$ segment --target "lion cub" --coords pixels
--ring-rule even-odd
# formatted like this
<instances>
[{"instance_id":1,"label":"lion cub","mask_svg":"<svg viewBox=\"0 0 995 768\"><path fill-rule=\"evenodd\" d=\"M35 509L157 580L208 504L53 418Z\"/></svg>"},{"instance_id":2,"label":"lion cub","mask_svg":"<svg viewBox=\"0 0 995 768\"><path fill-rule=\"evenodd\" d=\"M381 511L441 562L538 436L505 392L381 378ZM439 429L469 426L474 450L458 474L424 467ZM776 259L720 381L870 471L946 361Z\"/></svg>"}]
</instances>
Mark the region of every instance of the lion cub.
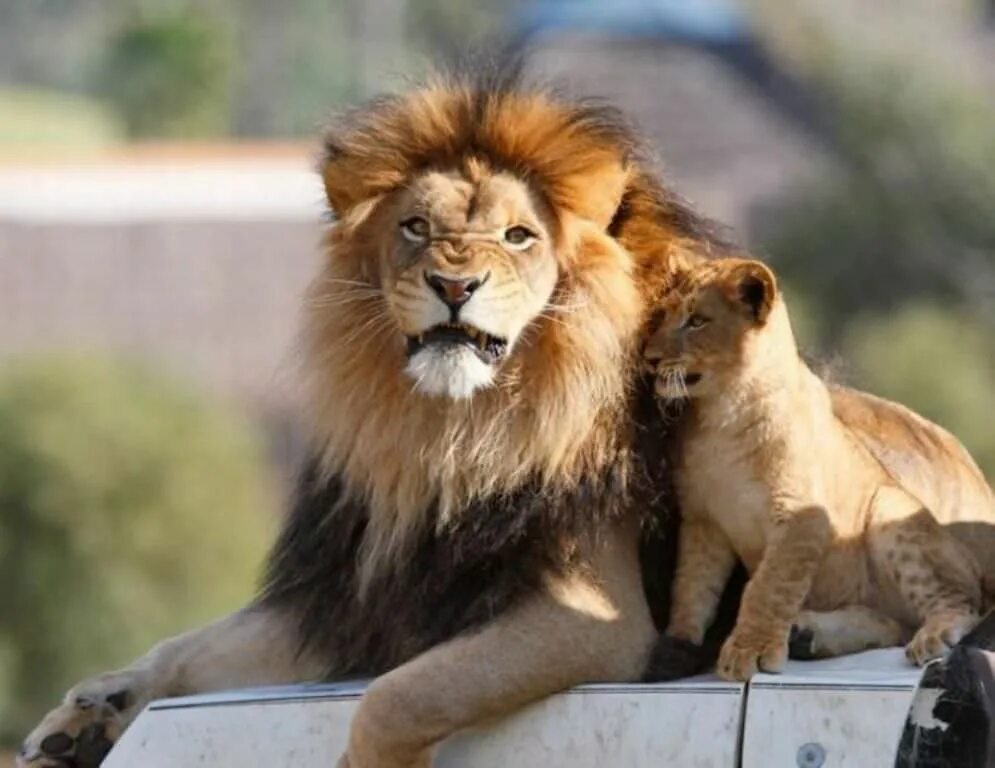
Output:
<instances>
[{"instance_id":1,"label":"lion cub","mask_svg":"<svg viewBox=\"0 0 995 768\"><path fill-rule=\"evenodd\" d=\"M689 412L682 424L682 449L676 479L683 519L668 635L700 645L737 558L743 562L750 575L734 631L721 649L717 672L726 679L745 680L758 670L777 671L787 657L790 634L792 655L802 657L831 656L900 643L912 636L905 653L918 665L940 654L970 629L995 591L995 498L976 464L952 435L899 405L848 389L829 389L799 358L785 305L770 269L756 261L728 259L705 263L682 278L662 303L659 324L646 346L645 356L656 373L656 391L662 399L688 401Z\"/></svg>"}]
</instances>

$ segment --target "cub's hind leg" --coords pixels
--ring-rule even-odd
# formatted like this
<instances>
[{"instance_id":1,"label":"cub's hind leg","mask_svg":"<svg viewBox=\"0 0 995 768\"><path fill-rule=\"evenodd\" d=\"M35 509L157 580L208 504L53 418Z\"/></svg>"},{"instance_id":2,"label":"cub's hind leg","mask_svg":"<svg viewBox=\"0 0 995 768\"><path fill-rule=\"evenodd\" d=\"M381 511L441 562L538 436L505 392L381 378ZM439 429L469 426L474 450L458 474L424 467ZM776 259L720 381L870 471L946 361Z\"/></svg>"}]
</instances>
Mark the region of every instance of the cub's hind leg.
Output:
<instances>
[{"instance_id":1,"label":"cub's hind leg","mask_svg":"<svg viewBox=\"0 0 995 768\"><path fill-rule=\"evenodd\" d=\"M907 638L907 633L898 622L873 609L857 604L830 611L801 611L792 626L789 644L789 656L794 659L829 658L875 648L898 646Z\"/></svg>"},{"instance_id":2,"label":"cub's hind leg","mask_svg":"<svg viewBox=\"0 0 995 768\"><path fill-rule=\"evenodd\" d=\"M980 569L968 549L941 526L929 511L914 497L898 487L889 486L879 489L875 497L869 539L872 557L877 570L893 584L909 612L922 624L906 648L908 658L918 666L942 654L977 624L982 600Z\"/></svg>"}]
</instances>

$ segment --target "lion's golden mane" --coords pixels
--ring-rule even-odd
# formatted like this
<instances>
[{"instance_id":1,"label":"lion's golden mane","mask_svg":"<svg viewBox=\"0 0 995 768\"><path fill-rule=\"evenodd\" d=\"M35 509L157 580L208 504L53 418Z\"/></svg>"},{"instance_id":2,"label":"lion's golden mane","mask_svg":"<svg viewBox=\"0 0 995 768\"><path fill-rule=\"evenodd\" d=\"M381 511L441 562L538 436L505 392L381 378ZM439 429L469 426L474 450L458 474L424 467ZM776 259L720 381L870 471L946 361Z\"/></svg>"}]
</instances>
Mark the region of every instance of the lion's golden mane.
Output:
<instances>
[{"instance_id":1,"label":"lion's golden mane","mask_svg":"<svg viewBox=\"0 0 995 768\"><path fill-rule=\"evenodd\" d=\"M573 527L598 519L593 507L625 504L636 465L633 455L633 383L637 377L638 344L646 312L677 270L720 245L706 225L653 177L629 128L615 111L600 104L568 99L549 89L501 73L491 76L444 75L415 90L385 98L344 116L328 130L320 169L333 214L323 267L307 298L305 343L308 389L317 456L303 506L330 509L296 513L272 559L266 595L308 614L320 610L315 593L322 589L357 592L360 603L390 604L387 573L407 574L408 593L397 587L397 601L413 601L412 569L423 568L433 588L450 577L443 569L472 562L476 546L506 567L518 568L501 547L519 546L523 536L568 550ZM543 313L502 367L496 385L462 401L422 395L404 375L404 340L389 318L378 285L378 256L397 229L379 222L381 203L424 169L465 171L470 163L509 172L524 180L555 215L554 241L561 276L554 298L557 310ZM326 553L303 540L326 535L349 541L350 553ZM571 523L554 522L542 499L567 499ZM419 641L398 641L405 648L382 657L385 665L419 648ZM522 555L525 571L547 553ZM475 619L453 617L451 630L459 631ZM484 583L466 606L488 599ZM355 578L329 574L337 568L355 569ZM459 543L441 544L449 530Z\"/></svg>"}]
</instances>

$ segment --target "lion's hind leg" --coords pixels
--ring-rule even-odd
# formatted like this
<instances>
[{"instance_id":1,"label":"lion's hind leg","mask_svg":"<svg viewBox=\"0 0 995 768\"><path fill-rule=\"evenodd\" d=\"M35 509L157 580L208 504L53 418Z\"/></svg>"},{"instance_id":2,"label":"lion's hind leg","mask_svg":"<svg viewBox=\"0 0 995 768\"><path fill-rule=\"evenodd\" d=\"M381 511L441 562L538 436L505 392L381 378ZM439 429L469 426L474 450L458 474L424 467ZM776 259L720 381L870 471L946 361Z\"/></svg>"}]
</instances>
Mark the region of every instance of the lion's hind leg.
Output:
<instances>
[{"instance_id":1,"label":"lion's hind leg","mask_svg":"<svg viewBox=\"0 0 995 768\"><path fill-rule=\"evenodd\" d=\"M819 658L829 658L875 648L898 646L907 638L907 633L898 622L873 609L857 604L830 611L801 611L792 626L789 644L789 657L804 660Z\"/></svg>"},{"instance_id":2,"label":"lion's hind leg","mask_svg":"<svg viewBox=\"0 0 995 768\"><path fill-rule=\"evenodd\" d=\"M876 495L868 541L876 570L892 583L908 611L922 623L906 648L906 656L919 666L943 654L976 625L982 605L982 576L977 563L969 550L939 524L931 512L914 497L898 487L888 486L880 489Z\"/></svg>"}]
</instances>

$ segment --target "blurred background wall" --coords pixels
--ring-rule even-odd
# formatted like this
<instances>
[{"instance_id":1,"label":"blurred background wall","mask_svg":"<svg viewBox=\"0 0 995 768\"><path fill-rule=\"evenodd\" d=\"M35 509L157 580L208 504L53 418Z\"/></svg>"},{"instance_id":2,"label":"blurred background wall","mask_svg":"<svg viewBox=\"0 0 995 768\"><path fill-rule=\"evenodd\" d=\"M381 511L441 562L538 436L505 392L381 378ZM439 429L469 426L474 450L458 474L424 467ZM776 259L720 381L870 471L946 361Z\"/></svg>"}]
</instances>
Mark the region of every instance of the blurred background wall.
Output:
<instances>
[{"instance_id":1,"label":"blurred background wall","mask_svg":"<svg viewBox=\"0 0 995 768\"><path fill-rule=\"evenodd\" d=\"M656 150L665 174L701 211L730 225L740 241L775 264L785 279L802 341L844 379L909 404L961 436L992 479L995 469L995 7L991 0L740 0L101 0L5 0L0 5L0 585L0 740L12 741L74 678L122 663L156 638L232 607L248 596L306 426L296 421L294 336L301 293L316 264L323 220L320 184L310 170L318 127L329 110L403 83L437 59L480 47L528 49L535 70L565 80L575 91L607 97L629 112Z\"/></svg>"}]
</instances>

